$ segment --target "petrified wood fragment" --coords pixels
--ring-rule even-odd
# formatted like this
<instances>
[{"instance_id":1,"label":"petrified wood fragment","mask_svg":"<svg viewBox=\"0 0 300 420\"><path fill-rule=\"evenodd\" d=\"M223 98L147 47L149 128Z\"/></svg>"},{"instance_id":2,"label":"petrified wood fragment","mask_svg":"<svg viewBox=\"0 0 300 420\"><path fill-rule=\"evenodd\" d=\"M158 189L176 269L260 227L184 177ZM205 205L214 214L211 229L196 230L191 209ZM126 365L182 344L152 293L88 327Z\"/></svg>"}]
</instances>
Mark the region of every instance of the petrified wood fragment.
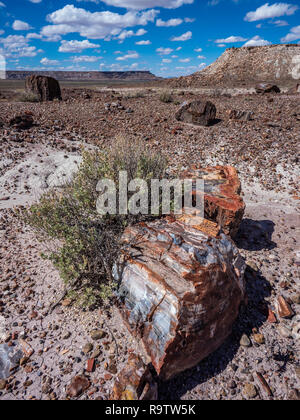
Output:
<instances>
[{"instance_id":1,"label":"petrified wood fragment","mask_svg":"<svg viewBox=\"0 0 300 420\"><path fill-rule=\"evenodd\" d=\"M27 76L25 83L25 87L26 91L32 92L38 96L40 101L52 101L55 99L61 100L62 98L60 86L58 81L51 77L37 75Z\"/></svg>"},{"instance_id":2,"label":"petrified wood fragment","mask_svg":"<svg viewBox=\"0 0 300 420\"><path fill-rule=\"evenodd\" d=\"M181 178L188 179L204 179L204 208L205 218L215 222L221 227L224 233L234 237L238 230L244 214L245 209L245 205L240 195L241 191L241 185L235 168L228 166L221 166L202 168L192 166L190 170L186 171L181 174ZM192 191L195 195L199 194L203 195L203 191Z\"/></svg>"},{"instance_id":3,"label":"petrified wood fragment","mask_svg":"<svg viewBox=\"0 0 300 420\"><path fill-rule=\"evenodd\" d=\"M231 239L222 233L218 235L218 230L216 224L200 219L198 226L189 214L176 219L170 217L149 223L143 223L126 229L123 239L128 245L128 249L124 255L123 268L120 273L115 267L115 277L119 279L120 285L118 298L121 313L130 332L141 339L155 369L162 379L166 380L183 371L194 366L218 348L229 335L245 295L244 273L245 263Z\"/></svg>"},{"instance_id":4,"label":"petrified wood fragment","mask_svg":"<svg viewBox=\"0 0 300 420\"><path fill-rule=\"evenodd\" d=\"M146 366L140 357L132 353L129 357L127 365L119 374L115 383L112 394L110 398L112 400L158 400L158 392L157 385L150 371L148 366Z\"/></svg>"},{"instance_id":5,"label":"petrified wood fragment","mask_svg":"<svg viewBox=\"0 0 300 420\"><path fill-rule=\"evenodd\" d=\"M259 83L255 88L257 94L277 93L280 93L281 91L279 87L278 86L267 83Z\"/></svg>"},{"instance_id":6,"label":"petrified wood fragment","mask_svg":"<svg viewBox=\"0 0 300 420\"><path fill-rule=\"evenodd\" d=\"M214 104L208 101L198 100L196 101L188 102L184 102L176 113L175 118L179 121L190 123L198 125L207 126L211 125L215 121L216 115L216 108Z\"/></svg>"}]
</instances>

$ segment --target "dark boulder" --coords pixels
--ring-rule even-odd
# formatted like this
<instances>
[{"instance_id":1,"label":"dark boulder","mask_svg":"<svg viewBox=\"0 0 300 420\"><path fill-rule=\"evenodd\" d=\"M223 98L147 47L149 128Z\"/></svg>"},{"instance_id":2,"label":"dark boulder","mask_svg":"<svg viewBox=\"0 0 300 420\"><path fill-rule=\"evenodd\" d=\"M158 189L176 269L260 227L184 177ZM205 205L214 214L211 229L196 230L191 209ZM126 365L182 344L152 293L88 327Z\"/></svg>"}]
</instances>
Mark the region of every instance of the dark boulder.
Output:
<instances>
[{"instance_id":1,"label":"dark boulder","mask_svg":"<svg viewBox=\"0 0 300 420\"><path fill-rule=\"evenodd\" d=\"M278 86L267 83L261 83L257 85L255 89L256 89L256 93L259 94L276 93L280 93L281 91L279 87Z\"/></svg>"},{"instance_id":2,"label":"dark boulder","mask_svg":"<svg viewBox=\"0 0 300 420\"><path fill-rule=\"evenodd\" d=\"M32 127L34 123L33 117L30 113L26 113L21 115L16 116L10 120L9 124L10 126L19 130L23 130L28 129Z\"/></svg>"},{"instance_id":3,"label":"dark boulder","mask_svg":"<svg viewBox=\"0 0 300 420\"><path fill-rule=\"evenodd\" d=\"M62 99L60 86L58 81L56 79L45 76L33 75L26 78L25 85L25 90L35 94L39 97L40 101L52 101L55 99L61 100Z\"/></svg>"},{"instance_id":4,"label":"dark boulder","mask_svg":"<svg viewBox=\"0 0 300 420\"><path fill-rule=\"evenodd\" d=\"M208 101L197 100L190 102L184 102L176 113L175 118L179 121L190 123L197 125L207 126L212 125L216 118L216 108L214 104Z\"/></svg>"}]
</instances>

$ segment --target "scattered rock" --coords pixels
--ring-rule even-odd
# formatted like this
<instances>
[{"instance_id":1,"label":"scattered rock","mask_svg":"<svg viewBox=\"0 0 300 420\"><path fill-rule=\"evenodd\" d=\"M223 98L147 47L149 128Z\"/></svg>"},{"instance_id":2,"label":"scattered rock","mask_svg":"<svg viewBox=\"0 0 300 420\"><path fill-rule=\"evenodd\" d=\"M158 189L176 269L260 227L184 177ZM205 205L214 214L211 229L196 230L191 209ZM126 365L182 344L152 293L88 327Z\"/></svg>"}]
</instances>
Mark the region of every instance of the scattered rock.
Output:
<instances>
[{"instance_id":1,"label":"scattered rock","mask_svg":"<svg viewBox=\"0 0 300 420\"><path fill-rule=\"evenodd\" d=\"M263 335L264 334L260 334L258 333L253 335L253 339L256 343L260 345L265 344L265 339Z\"/></svg>"},{"instance_id":2,"label":"scattered rock","mask_svg":"<svg viewBox=\"0 0 300 420\"><path fill-rule=\"evenodd\" d=\"M5 381L7 380L1 379L0 380L0 389L1 391L5 390L7 382Z\"/></svg>"},{"instance_id":3,"label":"scattered rock","mask_svg":"<svg viewBox=\"0 0 300 420\"><path fill-rule=\"evenodd\" d=\"M74 398L78 397L90 387L90 382L85 376L81 375L77 376L72 379L70 384L67 388L67 395L72 398Z\"/></svg>"},{"instance_id":4,"label":"scattered rock","mask_svg":"<svg viewBox=\"0 0 300 420\"><path fill-rule=\"evenodd\" d=\"M82 350L84 354L86 354L90 353L93 349L93 345L90 343L86 343L88 344L85 344Z\"/></svg>"},{"instance_id":5,"label":"scattered rock","mask_svg":"<svg viewBox=\"0 0 300 420\"><path fill-rule=\"evenodd\" d=\"M279 296L276 302L276 304L278 315L282 318L287 318L285 319L292 318L294 315L294 313L291 307L284 297L283 296Z\"/></svg>"},{"instance_id":6,"label":"scattered rock","mask_svg":"<svg viewBox=\"0 0 300 420\"><path fill-rule=\"evenodd\" d=\"M276 315L274 313L271 309L272 308L268 308L268 316L267 321L272 324L275 323L277 323Z\"/></svg>"},{"instance_id":7,"label":"scattered rock","mask_svg":"<svg viewBox=\"0 0 300 420\"><path fill-rule=\"evenodd\" d=\"M19 341L22 348L23 353L24 353L27 358L30 358L34 352L34 350L32 348L25 340L21 339Z\"/></svg>"},{"instance_id":8,"label":"scattered rock","mask_svg":"<svg viewBox=\"0 0 300 420\"><path fill-rule=\"evenodd\" d=\"M279 87L278 86L267 83L260 83L262 84L258 84L255 89L256 89L256 93L259 94L275 93L279 93L281 92Z\"/></svg>"},{"instance_id":9,"label":"scattered rock","mask_svg":"<svg viewBox=\"0 0 300 420\"><path fill-rule=\"evenodd\" d=\"M247 383L244 387L242 392L245 398L252 399L256 397L257 395L257 391L256 387L252 384Z\"/></svg>"},{"instance_id":10,"label":"scattered rock","mask_svg":"<svg viewBox=\"0 0 300 420\"><path fill-rule=\"evenodd\" d=\"M257 377L259 381L260 382L262 387L269 397L273 395L272 391L269 386L267 382L263 376L260 372L256 372Z\"/></svg>"},{"instance_id":11,"label":"scattered rock","mask_svg":"<svg viewBox=\"0 0 300 420\"><path fill-rule=\"evenodd\" d=\"M176 112L175 117L178 121L182 121L187 123L191 123L197 125L205 126L209 126L213 124L216 118L216 108L214 104L210 102L200 101L202 100L196 100L198 101L185 102L181 105L180 109Z\"/></svg>"},{"instance_id":12,"label":"scattered rock","mask_svg":"<svg viewBox=\"0 0 300 420\"><path fill-rule=\"evenodd\" d=\"M86 371L90 373L94 371L95 367L95 360L96 359L92 358L88 360L87 363Z\"/></svg>"},{"instance_id":13,"label":"scattered rock","mask_svg":"<svg viewBox=\"0 0 300 420\"><path fill-rule=\"evenodd\" d=\"M249 347L251 346L251 342L247 335L246 334L242 334L244 335L242 336L240 341L240 345L244 347Z\"/></svg>"},{"instance_id":14,"label":"scattered rock","mask_svg":"<svg viewBox=\"0 0 300 420\"><path fill-rule=\"evenodd\" d=\"M28 114L21 114L23 115L19 115L11 119L9 123L10 126L20 130L24 130L28 129L32 127L34 122L33 117L32 115Z\"/></svg>"},{"instance_id":15,"label":"scattered rock","mask_svg":"<svg viewBox=\"0 0 300 420\"><path fill-rule=\"evenodd\" d=\"M103 338L108 334L105 331L101 330L93 330L91 334L91 338L95 341L101 340Z\"/></svg>"},{"instance_id":16,"label":"scattered rock","mask_svg":"<svg viewBox=\"0 0 300 420\"><path fill-rule=\"evenodd\" d=\"M234 110L230 110L228 113L228 118L232 120L249 121L251 121L253 118L253 112L249 111L242 111Z\"/></svg>"}]
</instances>

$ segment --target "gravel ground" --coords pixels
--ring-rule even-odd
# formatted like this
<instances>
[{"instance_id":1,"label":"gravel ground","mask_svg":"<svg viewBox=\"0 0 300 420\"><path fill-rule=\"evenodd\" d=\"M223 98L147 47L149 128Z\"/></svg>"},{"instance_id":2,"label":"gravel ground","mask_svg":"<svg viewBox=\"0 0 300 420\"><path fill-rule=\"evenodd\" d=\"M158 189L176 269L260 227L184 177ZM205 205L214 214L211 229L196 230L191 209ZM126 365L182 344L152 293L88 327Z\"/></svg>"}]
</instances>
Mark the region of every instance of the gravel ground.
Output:
<instances>
[{"instance_id":1,"label":"gravel ground","mask_svg":"<svg viewBox=\"0 0 300 420\"><path fill-rule=\"evenodd\" d=\"M0 131L0 352L15 354L16 365L8 378L0 379L0 399L66 399L66 387L75 375L85 372L90 379L91 387L79 398L84 399L108 399L116 375L125 364L129 353L141 347L128 333L115 309L106 308L83 311L65 301L51 314L47 314L48 307L60 296L62 288L61 280L51 264L40 257L45 245L39 243L31 230L17 219L12 208L32 202L51 185L58 185L70 175L80 161L80 147L100 147L115 138L116 133L143 139L147 147L163 151L169 157L171 169L187 167L193 163L204 165L229 164L236 166L240 175L247 209L236 242L248 265L246 275L248 294L248 306L243 308L230 337L220 349L196 367L167 383L158 384L160 399L300 399L300 363L299 359L300 305L299 269L300 259L299 234L299 174L297 154L300 136L300 106L299 95L257 96L253 94L205 96L200 92L175 93L176 103L167 104L160 102L158 92L154 89L143 91L143 97L130 97L126 91L89 92L91 99L86 99L86 90L64 90L64 101L60 103L30 104L0 101L0 115L4 125ZM211 128L197 127L177 122L173 117L180 101L204 97L217 104L218 120ZM19 131L8 126L9 119L25 111L32 112L35 126L25 131ZM294 315L288 319L279 318L275 305L280 295L290 303ZM232 109L254 112L253 120L248 122L230 121L225 115ZM95 357L96 363L94 372L86 372L87 360ZM267 307L273 309L277 323L268 322ZM28 359L20 349L26 350L33 353ZM108 107L107 103L117 103L116 107ZM31 347L25 349L23 340ZM0 374L5 370L0 365Z\"/></svg>"}]
</instances>

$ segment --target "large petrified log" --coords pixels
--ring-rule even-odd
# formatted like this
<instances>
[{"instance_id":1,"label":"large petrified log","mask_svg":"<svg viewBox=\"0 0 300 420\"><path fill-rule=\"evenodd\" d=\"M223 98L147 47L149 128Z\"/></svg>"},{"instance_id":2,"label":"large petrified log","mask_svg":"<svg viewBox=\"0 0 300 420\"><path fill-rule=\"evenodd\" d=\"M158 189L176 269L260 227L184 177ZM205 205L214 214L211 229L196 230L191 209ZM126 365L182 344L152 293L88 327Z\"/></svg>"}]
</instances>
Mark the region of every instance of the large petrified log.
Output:
<instances>
[{"instance_id":1,"label":"large petrified log","mask_svg":"<svg viewBox=\"0 0 300 420\"><path fill-rule=\"evenodd\" d=\"M113 391L110 397L111 400L158 400L158 395L157 383L154 379L148 366L146 366L141 358L134 354L130 354L126 367L120 372L114 385Z\"/></svg>"},{"instance_id":2,"label":"large petrified log","mask_svg":"<svg viewBox=\"0 0 300 420\"><path fill-rule=\"evenodd\" d=\"M32 92L38 96L40 101L52 101L55 99L61 100L62 98L60 86L58 81L51 77L37 75L27 76L25 83L25 87L26 91Z\"/></svg>"},{"instance_id":3,"label":"large petrified log","mask_svg":"<svg viewBox=\"0 0 300 420\"><path fill-rule=\"evenodd\" d=\"M115 266L115 277L120 280L119 296L119 307L124 320L131 333L140 338L160 378L166 380L183 371L194 366L218 348L229 335L245 295L244 273L245 263L231 239L224 234L220 233L217 225L199 218L199 224L195 224L195 216L185 215L176 219L169 217L149 223L143 223L126 229L123 239L128 248L123 257L121 273Z\"/></svg>"},{"instance_id":4,"label":"large petrified log","mask_svg":"<svg viewBox=\"0 0 300 420\"><path fill-rule=\"evenodd\" d=\"M228 166L221 166L202 168L192 166L190 170L181 173L181 178L190 179L204 179L204 210L205 218L215 222L221 227L223 232L234 238L238 230L244 214L245 209L245 205L241 196L241 185L235 168ZM203 195L203 191L193 191L193 194L199 194Z\"/></svg>"}]
</instances>

